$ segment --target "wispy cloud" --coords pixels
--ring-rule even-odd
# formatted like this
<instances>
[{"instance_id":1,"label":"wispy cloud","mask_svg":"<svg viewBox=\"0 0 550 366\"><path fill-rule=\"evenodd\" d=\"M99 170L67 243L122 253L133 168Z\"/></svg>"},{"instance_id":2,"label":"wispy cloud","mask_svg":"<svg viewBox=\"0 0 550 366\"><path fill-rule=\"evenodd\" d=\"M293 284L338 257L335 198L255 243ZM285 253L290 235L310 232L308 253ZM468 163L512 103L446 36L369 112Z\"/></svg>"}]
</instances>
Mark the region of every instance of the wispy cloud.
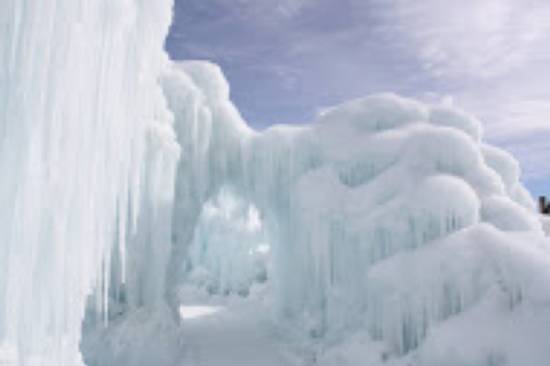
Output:
<instances>
[{"instance_id":1,"label":"wispy cloud","mask_svg":"<svg viewBox=\"0 0 550 366\"><path fill-rule=\"evenodd\" d=\"M405 42L409 51L418 57L426 70L438 77L455 78L471 77L476 79L497 77L521 67L533 60L542 50L548 54L548 43L550 39L550 2L543 0L473 0L451 1L429 0L420 1L402 0L377 0L377 7L385 19L384 29L390 37Z\"/></svg>"},{"instance_id":2,"label":"wispy cloud","mask_svg":"<svg viewBox=\"0 0 550 366\"><path fill-rule=\"evenodd\" d=\"M527 100L523 101L519 101L502 107L502 120L497 123L493 123L494 127L491 131L491 136L496 140L503 140L533 138L540 136L550 137L550 100ZM544 142L550 146L550 140ZM547 158L550 160L550 154Z\"/></svg>"}]
</instances>

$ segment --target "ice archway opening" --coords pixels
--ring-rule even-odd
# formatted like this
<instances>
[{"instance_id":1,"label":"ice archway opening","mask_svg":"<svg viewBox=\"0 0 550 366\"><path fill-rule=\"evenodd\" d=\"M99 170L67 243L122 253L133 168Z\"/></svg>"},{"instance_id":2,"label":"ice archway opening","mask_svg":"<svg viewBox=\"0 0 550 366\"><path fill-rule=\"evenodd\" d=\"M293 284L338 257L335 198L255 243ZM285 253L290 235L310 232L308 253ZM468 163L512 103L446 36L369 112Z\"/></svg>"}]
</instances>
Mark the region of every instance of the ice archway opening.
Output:
<instances>
[{"instance_id":1,"label":"ice archway opening","mask_svg":"<svg viewBox=\"0 0 550 366\"><path fill-rule=\"evenodd\" d=\"M230 187L221 187L217 194L204 204L190 245L183 263L184 271L182 283L201 289L207 295L229 295L248 296L254 286L266 283L269 278L271 248L267 229L264 225L261 214L253 204L240 197ZM185 311L180 308L183 316Z\"/></svg>"}]
</instances>

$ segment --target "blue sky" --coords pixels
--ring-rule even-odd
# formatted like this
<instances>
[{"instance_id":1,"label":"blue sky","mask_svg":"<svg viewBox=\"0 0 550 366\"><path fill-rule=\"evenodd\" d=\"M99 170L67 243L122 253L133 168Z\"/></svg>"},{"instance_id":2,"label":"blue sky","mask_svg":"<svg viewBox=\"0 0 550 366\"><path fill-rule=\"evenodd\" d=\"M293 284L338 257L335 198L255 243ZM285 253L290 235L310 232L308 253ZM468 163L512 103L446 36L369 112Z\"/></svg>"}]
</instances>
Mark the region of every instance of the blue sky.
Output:
<instances>
[{"instance_id":1,"label":"blue sky","mask_svg":"<svg viewBox=\"0 0 550 366\"><path fill-rule=\"evenodd\" d=\"M249 124L260 129L276 123L308 123L318 111L346 100L376 92L393 92L431 102L451 97L456 104L479 117L485 125L486 139L511 151L521 162L524 172L524 180L534 194L550 194L550 1L544 0L296 0L175 0L175 20L165 47L173 59L206 59L220 64L230 83L233 100Z\"/></svg>"}]
</instances>

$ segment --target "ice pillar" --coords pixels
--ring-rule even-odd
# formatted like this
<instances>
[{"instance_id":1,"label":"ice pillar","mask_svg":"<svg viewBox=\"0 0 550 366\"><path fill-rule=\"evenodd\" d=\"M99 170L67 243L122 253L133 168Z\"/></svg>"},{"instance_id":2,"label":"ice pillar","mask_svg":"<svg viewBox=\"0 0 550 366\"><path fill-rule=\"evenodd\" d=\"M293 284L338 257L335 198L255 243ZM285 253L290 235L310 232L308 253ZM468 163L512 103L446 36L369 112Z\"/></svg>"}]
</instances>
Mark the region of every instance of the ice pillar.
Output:
<instances>
[{"instance_id":1,"label":"ice pillar","mask_svg":"<svg viewBox=\"0 0 550 366\"><path fill-rule=\"evenodd\" d=\"M125 221L137 221L142 184L148 168L163 166L157 154L153 162L144 163L150 154L151 139L170 146L170 116L166 110L157 79L166 59L162 45L170 22L171 0L99 0L95 1L73 0L1 0L0 27L0 352L7 361L19 365L81 365L78 347L85 300L103 267L107 268L114 236L126 237L119 230L130 226Z\"/></svg>"}]
</instances>

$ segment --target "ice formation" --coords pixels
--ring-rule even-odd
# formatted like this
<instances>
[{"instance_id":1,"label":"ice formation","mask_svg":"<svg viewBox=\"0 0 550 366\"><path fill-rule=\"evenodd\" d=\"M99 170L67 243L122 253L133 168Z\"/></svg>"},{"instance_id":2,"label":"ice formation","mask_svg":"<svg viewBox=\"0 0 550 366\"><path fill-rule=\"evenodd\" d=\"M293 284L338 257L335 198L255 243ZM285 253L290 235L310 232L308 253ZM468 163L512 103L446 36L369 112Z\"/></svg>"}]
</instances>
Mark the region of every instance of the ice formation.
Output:
<instances>
[{"instance_id":1,"label":"ice formation","mask_svg":"<svg viewBox=\"0 0 550 366\"><path fill-rule=\"evenodd\" d=\"M175 359L180 285L191 282L220 294L237 292L245 297L254 282L270 279L275 323L294 341L345 346L330 348L318 363L438 366L546 365L550 355L545 341L550 335L550 242L534 209L533 201L520 183L519 165L507 153L483 143L481 124L473 117L450 106L431 106L390 94L365 97L327 110L307 127L276 126L259 133L248 128L229 98L229 88L219 68L207 62L170 63L161 47L170 21L170 0L108 1L43 0L39 4L17 0L3 0L0 46L0 171L3 178L0 188L0 362L22 365L82 365L79 344L84 331L83 350L89 365L174 365Z\"/></svg>"},{"instance_id":2,"label":"ice formation","mask_svg":"<svg viewBox=\"0 0 550 366\"><path fill-rule=\"evenodd\" d=\"M428 105L392 95L379 95L353 101L324 112L313 124L303 127L274 127L260 134L248 129L228 100L228 88L217 66L195 62L177 65L164 83L169 105L174 114L183 153L176 183L175 222L197 223L198 210L215 192L227 186L258 207L273 251L273 276L277 319L299 328L308 338L340 339L351 332L367 329L371 340L384 345L379 356L421 365L447 365L458 341L464 353L455 364L464 365L520 364L529 355L530 364L541 364L549 356L542 344L521 339L532 339L526 325L524 334L497 338L509 318L543 331L532 317L533 312L548 316L546 287L550 285L549 248L531 198L519 182L519 164L505 152L482 142L481 124L474 117L454 108ZM186 247L194 224L176 229L176 247ZM468 338L490 327L495 338L474 345ZM482 314L488 321L475 323L474 319Z\"/></svg>"},{"instance_id":3,"label":"ice formation","mask_svg":"<svg viewBox=\"0 0 550 366\"><path fill-rule=\"evenodd\" d=\"M1 0L0 20L0 203L0 363L12 365L82 365L79 344L85 302L94 287L103 289L97 294L109 292L111 252L118 257L126 257L124 241L130 232L142 237L134 241L152 252L155 261L162 266L162 247L170 236L171 166L175 167L179 150L171 124L172 118L156 78L168 61L162 45L170 23L171 3L163 0L117 1L106 0L88 1L62 0ZM162 268L157 274L145 272L144 286L155 287L162 282ZM97 296L97 307L107 314L107 296ZM154 266L144 267L153 272Z\"/></svg>"},{"instance_id":4,"label":"ice formation","mask_svg":"<svg viewBox=\"0 0 550 366\"><path fill-rule=\"evenodd\" d=\"M189 247L185 261L187 275L182 282L191 283L204 288L208 293L228 295L234 293L247 296L253 284L267 282L270 246L263 230L262 223L257 210L254 206L243 201L226 188L222 188L215 198L203 206L201 216L194 231L192 243Z\"/></svg>"}]
</instances>

